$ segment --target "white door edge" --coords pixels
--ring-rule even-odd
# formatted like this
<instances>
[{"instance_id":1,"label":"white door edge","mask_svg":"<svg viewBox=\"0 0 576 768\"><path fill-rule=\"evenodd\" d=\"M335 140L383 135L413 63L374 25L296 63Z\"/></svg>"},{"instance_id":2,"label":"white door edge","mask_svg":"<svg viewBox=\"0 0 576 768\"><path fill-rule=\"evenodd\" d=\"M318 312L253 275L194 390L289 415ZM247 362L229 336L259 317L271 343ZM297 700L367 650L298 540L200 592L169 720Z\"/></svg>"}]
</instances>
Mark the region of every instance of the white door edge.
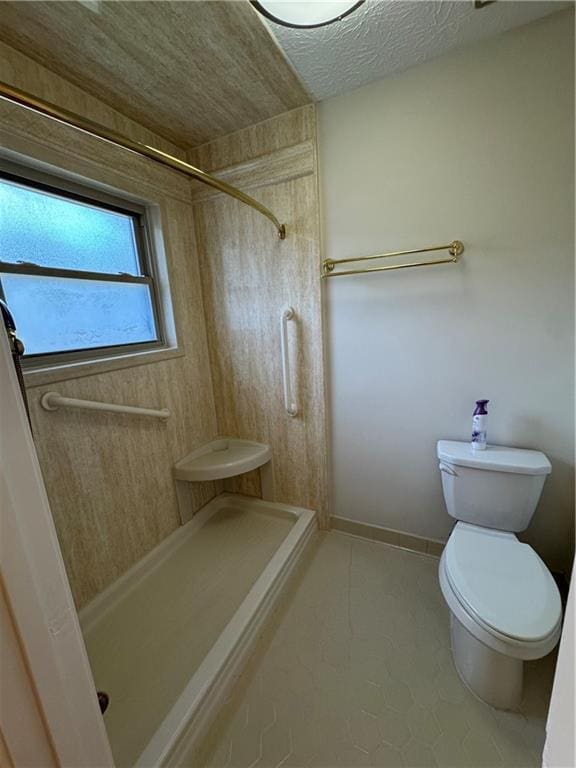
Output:
<instances>
[{"instance_id":1,"label":"white door edge","mask_svg":"<svg viewBox=\"0 0 576 768\"><path fill-rule=\"evenodd\" d=\"M112 754L97 700L94 683L61 553L35 448L22 401L5 332L0 328L0 570L12 614L56 757L59 765L90 768L113 766ZM3 728L3 735L9 749L12 734Z\"/></svg>"}]
</instances>

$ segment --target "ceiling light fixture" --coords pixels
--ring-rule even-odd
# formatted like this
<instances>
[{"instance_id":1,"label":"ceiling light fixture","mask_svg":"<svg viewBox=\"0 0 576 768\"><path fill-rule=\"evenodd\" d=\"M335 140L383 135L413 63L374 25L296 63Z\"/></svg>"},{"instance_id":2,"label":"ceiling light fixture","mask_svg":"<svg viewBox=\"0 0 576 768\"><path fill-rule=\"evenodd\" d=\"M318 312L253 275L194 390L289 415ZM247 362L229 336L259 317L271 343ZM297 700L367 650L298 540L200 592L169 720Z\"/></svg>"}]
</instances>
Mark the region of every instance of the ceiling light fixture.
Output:
<instances>
[{"instance_id":1,"label":"ceiling light fixture","mask_svg":"<svg viewBox=\"0 0 576 768\"><path fill-rule=\"evenodd\" d=\"M312 2L303 0L249 0L255 9L270 21L283 26L300 29L307 29L321 27L339 21L353 12L366 1L364 0L353 2L343 0L317 0Z\"/></svg>"}]
</instances>

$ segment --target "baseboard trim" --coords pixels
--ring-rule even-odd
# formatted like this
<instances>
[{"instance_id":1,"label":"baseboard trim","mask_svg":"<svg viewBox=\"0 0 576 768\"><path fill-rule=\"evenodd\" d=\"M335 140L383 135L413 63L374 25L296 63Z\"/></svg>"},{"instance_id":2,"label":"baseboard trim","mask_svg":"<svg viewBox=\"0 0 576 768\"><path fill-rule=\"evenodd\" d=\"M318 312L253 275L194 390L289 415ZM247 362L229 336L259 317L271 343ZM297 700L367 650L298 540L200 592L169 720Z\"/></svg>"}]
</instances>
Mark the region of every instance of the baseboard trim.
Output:
<instances>
[{"instance_id":1,"label":"baseboard trim","mask_svg":"<svg viewBox=\"0 0 576 768\"><path fill-rule=\"evenodd\" d=\"M332 529L372 541L376 541L400 548L435 557L441 556L445 543L441 541L417 536L371 524L361 522L338 516L330 516L330 525Z\"/></svg>"}]
</instances>

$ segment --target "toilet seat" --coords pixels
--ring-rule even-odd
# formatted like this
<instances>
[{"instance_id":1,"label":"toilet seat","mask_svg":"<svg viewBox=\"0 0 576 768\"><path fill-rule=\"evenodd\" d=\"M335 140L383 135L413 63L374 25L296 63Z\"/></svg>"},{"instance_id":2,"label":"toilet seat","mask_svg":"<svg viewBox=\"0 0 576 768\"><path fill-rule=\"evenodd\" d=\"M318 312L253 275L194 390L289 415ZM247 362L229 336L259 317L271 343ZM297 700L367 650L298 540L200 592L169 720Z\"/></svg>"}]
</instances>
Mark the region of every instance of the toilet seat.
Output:
<instances>
[{"instance_id":1,"label":"toilet seat","mask_svg":"<svg viewBox=\"0 0 576 768\"><path fill-rule=\"evenodd\" d=\"M531 547L522 543L512 534L459 522L448 540L441 562L441 585L450 607L468 627L478 639L505 653L535 658L541 655L540 648L548 646L559 634L561 617L561 604L558 589L549 571Z\"/></svg>"}]
</instances>

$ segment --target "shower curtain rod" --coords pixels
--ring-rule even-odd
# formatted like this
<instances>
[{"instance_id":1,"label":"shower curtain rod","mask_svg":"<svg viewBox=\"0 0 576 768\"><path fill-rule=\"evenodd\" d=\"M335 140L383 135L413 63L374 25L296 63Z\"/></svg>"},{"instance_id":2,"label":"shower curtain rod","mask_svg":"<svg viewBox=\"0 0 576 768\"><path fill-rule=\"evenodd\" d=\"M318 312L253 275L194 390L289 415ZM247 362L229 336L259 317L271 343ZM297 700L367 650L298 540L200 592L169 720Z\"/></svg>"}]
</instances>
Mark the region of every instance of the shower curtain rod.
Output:
<instances>
[{"instance_id":1,"label":"shower curtain rod","mask_svg":"<svg viewBox=\"0 0 576 768\"><path fill-rule=\"evenodd\" d=\"M332 277L392 270L457 262L464 251L464 244L457 239L448 244L432 246L416 249L406 250L359 257L351 257L337 260L325 259L322 265L322 278ZM345 263L364 261L435 251L448 250L450 258L440 259L377 267L348 270L338 272L334 271L337 265Z\"/></svg>"},{"instance_id":2,"label":"shower curtain rod","mask_svg":"<svg viewBox=\"0 0 576 768\"><path fill-rule=\"evenodd\" d=\"M131 139L77 114L40 99L26 92L0 81L0 98L7 100L100 139L104 140L178 171L238 200L254 209L267 218L275 225L280 239L286 239L286 228L269 209L245 193L184 161L147 144Z\"/></svg>"}]
</instances>

